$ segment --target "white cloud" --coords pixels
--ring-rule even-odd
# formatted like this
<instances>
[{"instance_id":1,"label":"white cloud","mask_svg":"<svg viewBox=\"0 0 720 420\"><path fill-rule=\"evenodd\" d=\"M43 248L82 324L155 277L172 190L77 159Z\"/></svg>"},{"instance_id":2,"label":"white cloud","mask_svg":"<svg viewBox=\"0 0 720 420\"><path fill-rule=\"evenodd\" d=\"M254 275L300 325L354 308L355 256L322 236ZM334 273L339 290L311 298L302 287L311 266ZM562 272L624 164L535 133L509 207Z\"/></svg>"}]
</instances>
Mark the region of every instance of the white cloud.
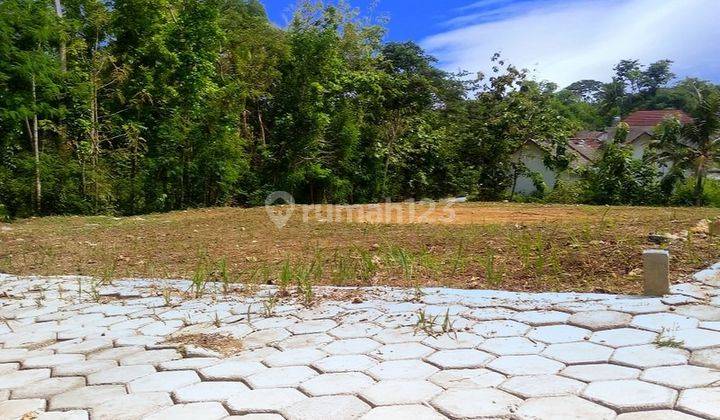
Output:
<instances>
[{"instance_id":1,"label":"white cloud","mask_svg":"<svg viewBox=\"0 0 720 420\"><path fill-rule=\"evenodd\" d=\"M447 22L456 28L426 38L421 43L432 54L439 58L443 67L448 70L487 71L491 54L499 51L509 62L535 71L535 78L551 80L563 86L580 79L610 80L613 66L621 59L636 58L645 63L667 58L675 61L674 70L679 76L691 75L720 81L720 0L557 0L515 3L491 0L475 3L475 7L459 9L460 15Z\"/></svg>"}]
</instances>

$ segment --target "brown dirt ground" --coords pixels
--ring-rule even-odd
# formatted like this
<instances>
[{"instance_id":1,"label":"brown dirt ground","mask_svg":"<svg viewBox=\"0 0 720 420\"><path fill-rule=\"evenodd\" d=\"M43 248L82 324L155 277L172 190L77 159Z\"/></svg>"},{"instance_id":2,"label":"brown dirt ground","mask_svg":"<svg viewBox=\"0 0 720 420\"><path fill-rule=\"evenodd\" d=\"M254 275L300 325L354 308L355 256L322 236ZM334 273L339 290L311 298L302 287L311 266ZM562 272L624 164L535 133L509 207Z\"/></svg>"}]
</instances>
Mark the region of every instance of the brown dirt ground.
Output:
<instances>
[{"instance_id":1,"label":"brown dirt ground","mask_svg":"<svg viewBox=\"0 0 720 420\"><path fill-rule=\"evenodd\" d=\"M277 229L264 209L215 208L131 217L52 217L28 219L0 225L0 272L48 275L76 273L108 277L222 278L219 261L226 260L228 282L280 283L292 286L299 281L346 286L383 284L413 287L423 285L535 291L641 292L641 251L654 246L647 241L649 233L690 231L701 219L720 217L720 209L689 208L605 207L499 203L464 203L446 208L444 204L416 206L414 216L408 205L350 206L297 206L284 229ZM692 272L720 259L720 239L691 231L688 240L670 243L672 277L678 281ZM274 207L273 212L284 213L289 207Z\"/></svg>"}]
</instances>

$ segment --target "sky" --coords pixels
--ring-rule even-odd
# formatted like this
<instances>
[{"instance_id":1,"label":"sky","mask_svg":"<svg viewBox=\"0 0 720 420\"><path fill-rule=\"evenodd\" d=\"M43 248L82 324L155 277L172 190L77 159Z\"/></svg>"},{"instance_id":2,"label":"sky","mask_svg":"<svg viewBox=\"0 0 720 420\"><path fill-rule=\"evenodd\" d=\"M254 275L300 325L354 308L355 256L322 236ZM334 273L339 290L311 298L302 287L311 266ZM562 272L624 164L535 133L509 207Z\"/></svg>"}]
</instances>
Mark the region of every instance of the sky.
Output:
<instances>
[{"instance_id":1,"label":"sky","mask_svg":"<svg viewBox=\"0 0 720 420\"><path fill-rule=\"evenodd\" d=\"M646 64L664 58L674 60L673 70L679 77L692 76L720 82L720 0L355 0L350 3L367 15L388 17L388 41L416 41L439 60L439 66L448 71L488 72L490 56L499 51L505 59L517 66L531 70L533 77L539 80L549 80L564 86L581 79L611 80L613 66L622 59L635 58ZM263 0L272 21L284 27L292 13L296 0Z\"/></svg>"}]
</instances>

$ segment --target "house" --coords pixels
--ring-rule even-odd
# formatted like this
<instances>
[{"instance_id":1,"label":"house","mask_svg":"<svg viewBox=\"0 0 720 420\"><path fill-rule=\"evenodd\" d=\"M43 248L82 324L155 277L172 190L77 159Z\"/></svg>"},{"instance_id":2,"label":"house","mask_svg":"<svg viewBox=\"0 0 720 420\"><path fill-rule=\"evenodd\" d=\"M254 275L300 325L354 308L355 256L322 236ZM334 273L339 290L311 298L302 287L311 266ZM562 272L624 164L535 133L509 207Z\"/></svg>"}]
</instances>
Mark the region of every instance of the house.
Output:
<instances>
[{"instance_id":1,"label":"house","mask_svg":"<svg viewBox=\"0 0 720 420\"><path fill-rule=\"evenodd\" d=\"M633 112L623 119L617 119L612 126L603 131L581 131L568 140L568 152L572 157L571 170L560 173L546 167L544 163L544 150L535 142L529 141L515 154L515 158L524 164L528 170L540 175L543 179L548 189L553 189L559 178L562 182L573 182L579 178L574 170L593 163L600 157L602 145L606 142L614 138L617 124L621 121L629 125L629 131L625 143L632 146L634 158L641 160L652 139L655 127L665 119L675 116L684 124L690 123L694 120L681 110L673 109L665 110L644 110ZM529 195L536 191L535 183L530 176L522 175L517 178L515 185L515 192L520 194Z\"/></svg>"}]
</instances>

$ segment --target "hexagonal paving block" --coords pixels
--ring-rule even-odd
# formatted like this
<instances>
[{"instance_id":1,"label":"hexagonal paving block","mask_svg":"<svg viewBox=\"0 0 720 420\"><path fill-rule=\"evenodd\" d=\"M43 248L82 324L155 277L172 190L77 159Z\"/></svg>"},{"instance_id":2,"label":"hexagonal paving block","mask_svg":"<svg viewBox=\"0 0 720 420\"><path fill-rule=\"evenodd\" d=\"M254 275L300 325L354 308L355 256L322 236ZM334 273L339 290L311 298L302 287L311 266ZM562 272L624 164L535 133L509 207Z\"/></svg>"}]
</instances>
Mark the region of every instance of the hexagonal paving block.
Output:
<instances>
[{"instance_id":1,"label":"hexagonal paving block","mask_svg":"<svg viewBox=\"0 0 720 420\"><path fill-rule=\"evenodd\" d=\"M239 380L268 368L266 366L256 361L227 360L227 361L200 369L199 372L202 377L208 380Z\"/></svg>"},{"instance_id":2,"label":"hexagonal paving block","mask_svg":"<svg viewBox=\"0 0 720 420\"><path fill-rule=\"evenodd\" d=\"M83 409L93 407L101 404L106 401L114 399L126 394L125 387L120 385L100 385L96 386L89 386L77 388L54 396L49 400L49 410L60 410Z\"/></svg>"},{"instance_id":3,"label":"hexagonal paving block","mask_svg":"<svg viewBox=\"0 0 720 420\"><path fill-rule=\"evenodd\" d=\"M720 371L703 367L682 365L680 366L660 367L652 368L645 370L640 377L642 380L678 389L695 388L709 386L715 383L720 383Z\"/></svg>"},{"instance_id":4,"label":"hexagonal paving block","mask_svg":"<svg viewBox=\"0 0 720 420\"><path fill-rule=\"evenodd\" d=\"M367 371L373 377L378 380L402 380L425 379L439 370L437 368L427 363L416 360L401 360L397 361L391 361L383 362Z\"/></svg>"},{"instance_id":5,"label":"hexagonal paving block","mask_svg":"<svg viewBox=\"0 0 720 420\"><path fill-rule=\"evenodd\" d=\"M585 387L584 383L576 380L555 375L528 375L526 376L520 376L512 377L501 384L499 388L515 395L526 398L571 395L579 393Z\"/></svg>"},{"instance_id":6,"label":"hexagonal paving block","mask_svg":"<svg viewBox=\"0 0 720 420\"><path fill-rule=\"evenodd\" d=\"M422 342L427 336L422 334L418 334L414 327L402 327L400 328L391 328L385 329L372 337L377 341L384 344L390 344L406 342Z\"/></svg>"},{"instance_id":7,"label":"hexagonal paving block","mask_svg":"<svg viewBox=\"0 0 720 420\"><path fill-rule=\"evenodd\" d=\"M307 394L314 396L349 394L354 394L374 384L374 380L365 374L357 372L350 372L346 373L329 373L319 375L304 382L300 385L300 389Z\"/></svg>"},{"instance_id":8,"label":"hexagonal paving block","mask_svg":"<svg viewBox=\"0 0 720 420\"><path fill-rule=\"evenodd\" d=\"M720 321L720 307L709 305L682 305L675 308L675 313L682 315L688 316L703 321Z\"/></svg>"},{"instance_id":9,"label":"hexagonal paving block","mask_svg":"<svg viewBox=\"0 0 720 420\"><path fill-rule=\"evenodd\" d=\"M423 405L398 405L394 406L384 406L374 408L363 416L360 420L384 420L388 419L401 420L445 420L446 418L431 408Z\"/></svg>"},{"instance_id":10,"label":"hexagonal paving block","mask_svg":"<svg viewBox=\"0 0 720 420\"><path fill-rule=\"evenodd\" d=\"M198 383L175 390L173 393L175 400L179 403L187 403L211 401L223 401L236 394L248 390L248 387L241 382L216 381Z\"/></svg>"},{"instance_id":11,"label":"hexagonal paving block","mask_svg":"<svg viewBox=\"0 0 720 420\"><path fill-rule=\"evenodd\" d=\"M551 310L539 310L535 311L523 311L513 315L511 319L534 326L540 326L565 323L570 316L568 313Z\"/></svg>"},{"instance_id":12,"label":"hexagonal paving block","mask_svg":"<svg viewBox=\"0 0 720 420\"><path fill-rule=\"evenodd\" d=\"M629 324L632 318L631 315L625 313L613 311L592 311L588 312L580 312L573 315L567 320L569 324L595 331L623 327Z\"/></svg>"},{"instance_id":13,"label":"hexagonal paving block","mask_svg":"<svg viewBox=\"0 0 720 420\"><path fill-rule=\"evenodd\" d=\"M565 367L562 363L539 356L533 355L525 356L503 356L496 359L489 363L488 367L492 369L511 376L520 375L536 375L555 374Z\"/></svg>"},{"instance_id":14,"label":"hexagonal paving block","mask_svg":"<svg viewBox=\"0 0 720 420\"><path fill-rule=\"evenodd\" d=\"M382 360L394 360L417 359L421 358L430 354L435 350L419 343L410 342L412 343L401 343L384 345L376 349L369 353L370 355Z\"/></svg>"},{"instance_id":15,"label":"hexagonal paving block","mask_svg":"<svg viewBox=\"0 0 720 420\"><path fill-rule=\"evenodd\" d=\"M120 365L156 365L168 361L182 358L182 355L174 349L165 349L161 350L152 350L137 352L135 352L120 359L119 362Z\"/></svg>"},{"instance_id":16,"label":"hexagonal paving block","mask_svg":"<svg viewBox=\"0 0 720 420\"><path fill-rule=\"evenodd\" d=\"M445 391L430 402L440 412L452 418L473 418L496 417L503 417L511 415L522 402L522 400L516 397L499 390L491 388L483 389L453 389Z\"/></svg>"},{"instance_id":17,"label":"hexagonal paving block","mask_svg":"<svg viewBox=\"0 0 720 420\"><path fill-rule=\"evenodd\" d=\"M720 418L720 388L716 387L712 388L701 388L685 390L681 394L677 404L678 408L693 414L700 416L704 416L715 419Z\"/></svg>"},{"instance_id":18,"label":"hexagonal paving block","mask_svg":"<svg viewBox=\"0 0 720 420\"><path fill-rule=\"evenodd\" d=\"M653 343L657 336L657 333L642 330L633 328L620 328L618 329L614 329L599 331L592 334L589 341L616 348L621 347L648 344Z\"/></svg>"},{"instance_id":19,"label":"hexagonal paving block","mask_svg":"<svg viewBox=\"0 0 720 420\"><path fill-rule=\"evenodd\" d=\"M687 363L689 355L687 351L681 349L669 347L658 347L654 345L645 345L641 346L623 347L616 350L611 357L612 362L633 367L644 368L663 366L681 365Z\"/></svg>"},{"instance_id":20,"label":"hexagonal paving block","mask_svg":"<svg viewBox=\"0 0 720 420\"><path fill-rule=\"evenodd\" d=\"M469 348L474 348L484 341L484 338L475 334L464 332L457 332L459 333L445 334L433 337L428 337L421 342L430 347L440 350L449 350Z\"/></svg>"},{"instance_id":21,"label":"hexagonal paving block","mask_svg":"<svg viewBox=\"0 0 720 420\"><path fill-rule=\"evenodd\" d=\"M267 365L271 367L296 366L309 364L328 356L328 354L320 350L312 348L301 348L297 349L292 349L277 353L267 357L262 361Z\"/></svg>"},{"instance_id":22,"label":"hexagonal paving block","mask_svg":"<svg viewBox=\"0 0 720 420\"><path fill-rule=\"evenodd\" d=\"M276 344L280 349L285 350L297 348L312 347L318 347L326 343L332 342L335 339L326 333L315 333L311 334L296 335L281 341Z\"/></svg>"},{"instance_id":23,"label":"hexagonal paving block","mask_svg":"<svg viewBox=\"0 0 720 420\"><path fill-rule=\"evenodd\" d=\"M47 399L54 395L73 389L85 386L85 378L79 377L62 377L60 378L50 378L42 380L38 382L34 382L21 388L14 389L11 394L13 399L29 399L36 398Z\"/></svg>"},{"instance_id":24,"label":"hexagonal paving block","mask_svg":"<svg viewBox=\"0 0 720 420\"><path fill-rule=\"evenodd\" d=\"M242 340L245 347L250 349L263 347L269 344L278 342L291 336L290 332L283 328L273 328L256 331L244 337Z\"/></svg>"},{"instance_id":25,"label":"hexagonal paving block","mask_svg":"<svg viewBox=\"0 0 720 420\"><path fill-rule=\"evenodd\" d=\"M421 404L431 399L444 390L430 382L422 380L406 380L404 381L381 381L363 390L360 396L375 406L410 404Z\"/></svg>"},{"instance_id":26,"label":"hexagonal paving block","mask_svg":"<svg viewBox=\"0 0 720 420\"><path fill-rule=\"evenodd\" d=\"M534 342L524 337L502 337L500 338L491 338L482 343L478 348L498 355L526 355L539 354L546 346L544 343Z\"/></svg>"},{"instance_id":27,"label":"hexagonal paving block","mask_svg":"<svg viewBox=\"0 0 720 420\"><path fill-rule=\"evenodd\" d=\"M114 367L91 374L87 376L87 381L89 385L111 384L125 384L133 380L156 372L156 369L151 365L133 365L131 366L120 366Z\"/></svg>"},{"instance_id":28,"label":"hexagonal paving block","mask_svg":"<svg viewBox=\"0 0 720 420\"><path fill-rule=\"evenodd\" d=\"M195 383L200 382L200 378L195 371L164 371L141 377L128 383L128 390L133 393L146 392L170 392L175 390Z\"/></svg>"},{"instance_id":29,"label":"hexagonal paving block","mask_svg":"<svg viewBox=\"0 0 720 420\"><path fill-rule=\"evenodd\" d=\"M291 366L293 367L270 368L251 375L246 378L249 385L254 388L266 388L289 387L293 387L313 377L319 375L315 371L306 366Z\"/></svg>"},{"instance_id":30,"label":"hexagonal paving block","mask_svg":"<svg viewBox=\"0 0 720 420\"><path fill-rule=\"evenodd\" d=\"M646 411L631 413L625 413L618 416L616 420L700 420L702 418L676 411L668 410L653 410L651 411Z\"/></svg>"},{"instance_id":31,"label":"hexagonal paving block","mask_svg":"<svg viewBox=\"0 0 720 420\"><path fill-rule=\"evenodd\" d=\"M370 337L378 333L382 330L382 327L371 323L360 322L356 323L346 324L344 323L328 331L327 333L340 339Z\"/></svg>"},{"instance_id":32,"label":"hexagonal paving block","mask_svg":"<svg viewBox=\"0 0 720 420\"><path fill-rule=\"evenodd\" d=\"M0 389L18 388L50 377L51 369L33 369L29 370L23 370L15 371L0 375Z\"/></svg>"},{"instance_id":33,"label":"hexagonal paving block","mask_svg":"<svg viewBox=\"0 0 720 420\"><path fill-rule=\"evenodd\" d=\"M533 398L526 401L520 406L515 415L519 420L533 420L542 419L565 420L587 419L600 420L612 420L616 417L615 412L607 408L575 396L560 396L558 397L553 397Z\"/></svg>"},{"instance_id":34,"label":"hexagonal paving block","mask_svg":"<svg viewBox=\"0 0 720 420\"><path fill-rule=\"evenodd\" d=\"M603 381L590 383L582 393L583 397L608 406L621 412L657 409L672 408L677 396L677 392L665 387L636 380L616 380L614 381Z\"/></svg>"},{"instance_id":35,"label":"hexagonal paving block","mask_svg":"<svg viewBox=\"0 0 720 420\"><path fill-rule=\"evenodd\" d=\"M376 360L364 355L339 355L337 356L330 356L312 363L313 367L325 373L333 373L357 371L364 371L380 363Z\"/></svg>"},{"instance_id":36,"label":"hexagonal paving block","mask_svg":"<svg viewBox=\"0 0 720 420\"><path fill-rule=\"evenodd\" d=\"M685 330L668 331L663 334L663 338L671 338L679 342L683 348L690 350L699 350L705 348L720 346L720 332L705 330L707 329L683 329Z\"/></svg>"},{"instance_id":37,"label":"hexagonal paving block","mask_svg":"<svg viewBox=\"0 0 720 420\"><path fill-rule=\"evenodd\" d=\"M325 396L309 398L296 403L282 410L283 415L289 420L313 420L322 418L340 420L346 420L355 419L361 416L370 410L369 406L356 397L352 396Z\"/></svg>"},{"instance_id":38,"label":"hexagonal paving block","mask_svg":"<svg viewBox=\"0 0 720 420\"><path fill-rule=\"evenodd\" d=\"M181 359L160 363L158 366L159 370L195 370L221 363L221 359L210 357L192 357L190 358Z\"/></svg>"},{"instance_id":39,"label":"hexagonal paving block","mask_svg":"<svg viewBox=\"0 0 720 420\"><path fill-rule=\"evenodd\" d=\"M426 358L425 360L444 369L475 368L483 367L489 362L494 359L494 356L478 350L466 349L460 349L458 350L445 350L439 351Z\"/></svg>"},{"instance_id":40,"label":"hexagonal paving block","mask_svg":"<svg viewBox=\"0 0 720 420\"><path fill-rule=\"evenodd\" d=\"M516 321L508 320L497 320L495 321L485 321L474 325L472 329L475 333L487 338L500 337L520 336L526 333L531 328L527 325Z\"/></svg>"},{"instance_id":41,"label":"hexagonal paving block","mask_svg":"<svg viewBox=\"0 0 720 420\"><path fill-rule=\"evenodd\" d=\"M446 389L457 388L481 388L496 387L506 379L505 375L486 369L451 369L438 372L429 377L430 381Z\"/></svg>"},{"instance_id":42,"label":"hexagonal paving block","mask_svg":"<svg viewBox=\"0 0 720 420\"><path fill-rule=\"evenodd\" d=\"M586 342L576 342L574 343L569 343L553 344L549 346L541 353L542 355L567 364L577 364L598 363L607 362L613 352L612 348L607 347L592 343Z\"/></svg>"},{"instance_id":43,"label":"hexagonal paving block","mask_svg":"<svg viewBox=\"0 0 720 420\"><path fill-rule=\"evenodd\" d=\"M228 414L224 407L219 402L200 402L202 403L178 404L174 405L161 410L149 416L143 418L143 420L190 419L217 420L226 417Z\"/></svg>"},{"instance_id":44,"label":"hexagonal paving block","mask_svg":"<svg viewBox=\"0 0 720 420\"><path fill-rule=\"evenodd\" d=\"M532 329L527 335L527 337L533 340L550 344L571 342L578 341L582 341L587 338L589 338L591 334L589 330L569 325L552 325L550 326L543 326Z\"/></svg>"},{"instance_id":45,"label":"hexagonal paving block","mask_svg":"<svg viewBox=\"0 0 720 420\"><path fill-rule=\"evenodd\" d=\"M378 348L382 345L376 341L369 338L354 338L352 339L348 339L336 340L326 345L323 350L332 355L366 354Z\"/></svg>"},{"instance_id":46,"label":"hexagonal paving block","mask_svg":"<svg viewBox=\"0 0 720 420\"><path fill-rule=\"evenodd\" d=\"M70 363L77 363L85 360L85 356L81 354L56 354L52 355L33 357L25 359L22 363L23 368L27 369L40 368L50 368L59 365Z\"/></svg>"},{"instance_id":47,"label":"hexagonal paving block","mask_svg":"<svg viewBox=\"0 0 720 420\"><path fill-rule=\"evenodd\" d=\"M296 323L285 328L293 334L305 334L318 333L325 332L337 326L337 324L335 321L328 319L321 319L317 320L313 320Z\"/></svg>"},{"instance_id":48,"label":"hexagonal paving block","mask_svg":"<svg viewBox=\"0 0 720 420\"><path fill-rule=\"evenodd\" d=\"M250 390L239 392L227 399L227 406L230 411L235 414L276 412L303 400L309 398L297 390L292 388L272 388L270 389L264 389Z\"/></svg>"},{"instance_id":49,"label":"hexagonal paving block","mask_svg":"<svg viewBox=\"0 0 720 420\"><path fill-rule=\"evenodd\" d=\"M0 401L0 412L1 418L10 420L11 419L21 419L26 418L28 413L37 412L41 412L45 410L45 401L42 399L22 399L18 400Z\"/></svg>"},{"instance_id":50,"label":"hexagonal paving block","mask_svg":"<svg viewBox=\"0 0 720 420\"><path fill-rule=\"evenodd\" d=\"M611 364L588 364L586 365L575 365L567 367L560 372L561 375L587 382L626 379L635 379L639 377L641 371L637 369L628 367Z\"/></svg>"},{"instance_id":51,"label":"hexagonal paving block","mask_svg":"<svg viewBox=\"0 0 720 420\"><path fill-rule=\"evenodd\" d=\"M100 404L92 407L92 420L112 420L120 418L130 419L137 418L143 418L143 416L154 413L164 408L174 404L168 393L160 392L129 394L120 396L107 400Z\"/></svg>"},{"instance_id":52,"label":"hexagonal paving block","mask_svg":"<svg viewBox=\"0 0 720 420\"><path fill-rule=\"evenodd\" d=\"M698 327L699 321L696 319L670 313L655 313L657 314L636 315L632 320L631 325L640 328L652 331L657 332L694 328Z\"/></svg>"},{"instance_id":53,"label":"hexagonal paving block","mask_svg":"<svg viewBox=\"0 0 720 420\"><path fill-rule=\"evenodd\" d=\"M510 319L518 312L511 309L499 307L487 307L485 308L479 308L473 309L462 315L470 318L481 321L497 320Z\"/></svg>"},{"instance_id":54,"label":"hexagonal paving block","mask_svg":"<svg viewBox=\"0 0 720 420\"><path fill-rule=\"evenodd\" d=\"M693 364L712 368L720 370L720 348L710 348L701 350L693 351L691 356L690 363Z\"/></svg>"}]
</instances>

